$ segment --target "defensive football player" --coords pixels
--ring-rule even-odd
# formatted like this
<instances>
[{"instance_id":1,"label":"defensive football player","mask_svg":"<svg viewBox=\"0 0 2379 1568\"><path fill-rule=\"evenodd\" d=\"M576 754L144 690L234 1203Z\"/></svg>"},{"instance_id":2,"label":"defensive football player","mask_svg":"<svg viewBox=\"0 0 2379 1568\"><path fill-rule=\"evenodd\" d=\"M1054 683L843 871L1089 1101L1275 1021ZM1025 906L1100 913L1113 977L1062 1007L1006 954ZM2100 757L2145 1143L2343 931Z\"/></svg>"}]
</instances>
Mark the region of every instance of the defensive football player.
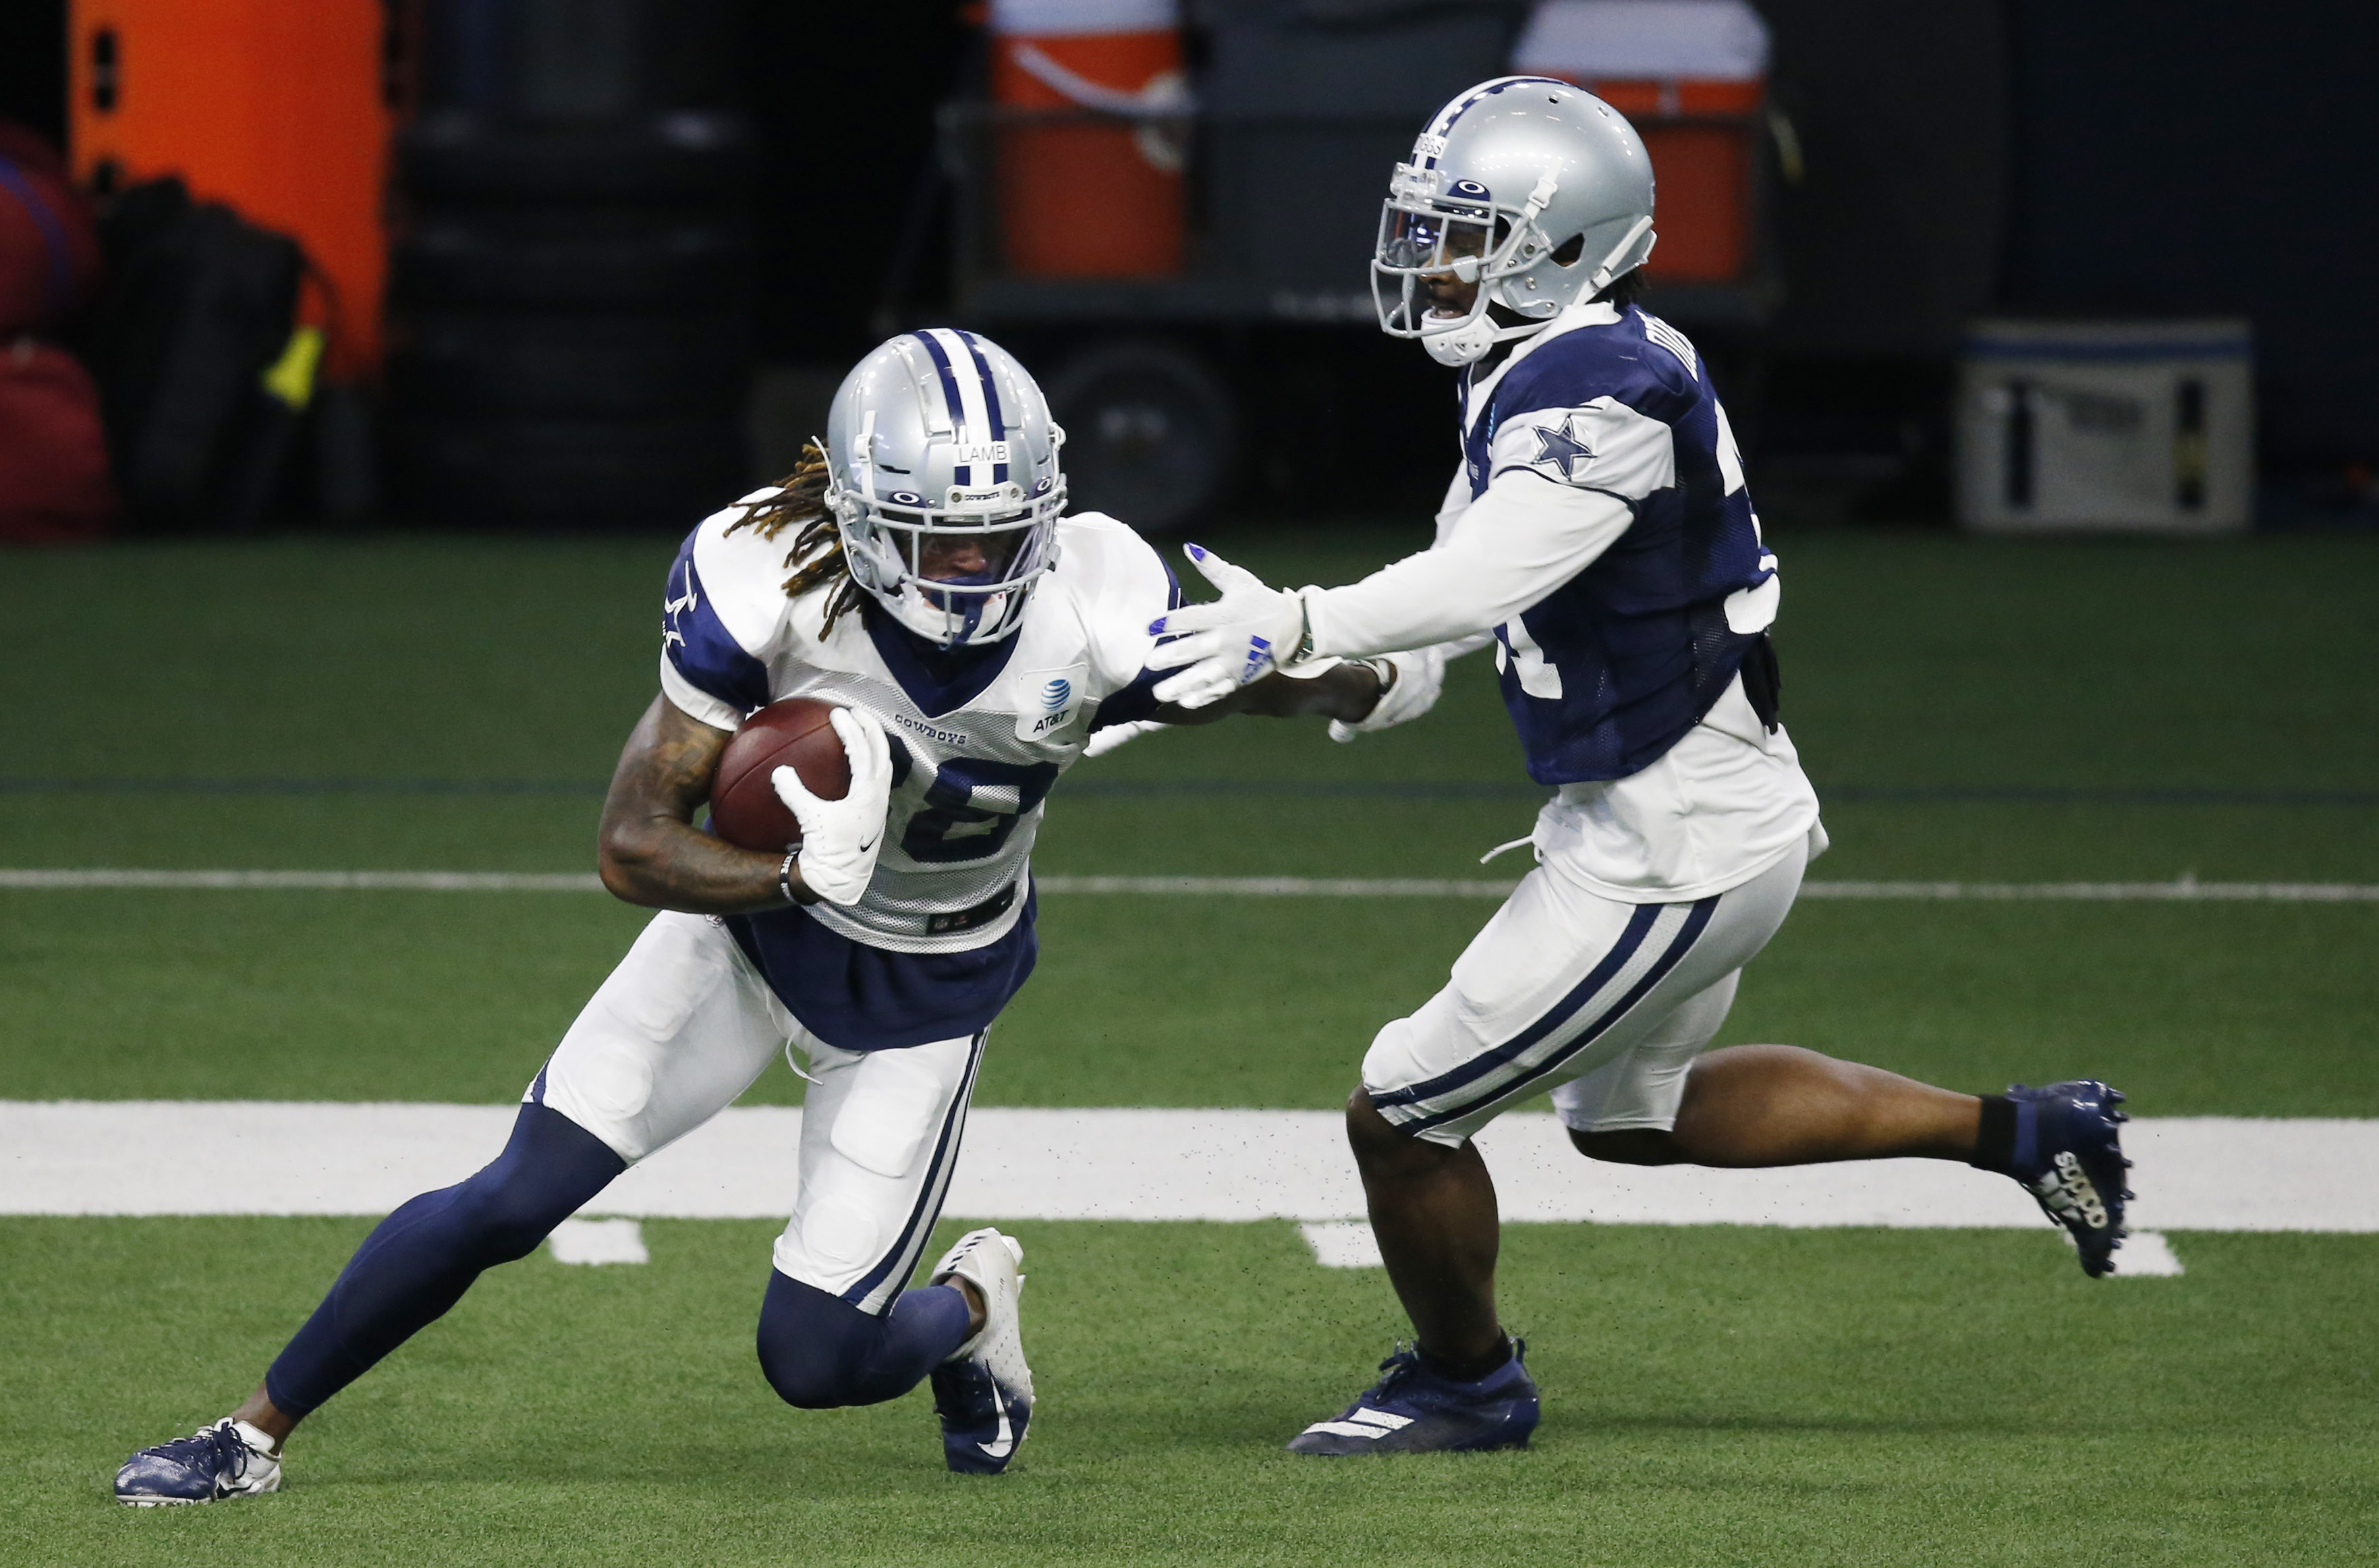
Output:
<instances>
[{"instance_id":1,"label":"defensive football player","mask_svg":"<svg viewBox=\"0 0 2379 1568\"><path fill-rule=\"evenodd\" d=\"M115 1478L116 1497L134 1505L201 1502L277 1490L283 1441L303 1418L452 1307L487 1267L521 1258L630 1165L690 1132L734 1101L780 1050L807 1061L797 1194L759 1309L757 1357L771 1386L791 1405L817 1409L885 1401L931 1377L949 1468L997 1473L1025 1437L1034 1394L1019 1333L1020 1245L991 1228L962 1236L917 1289L905 1289L942 1204L989 1028L1036 961L1029 856L1049 790L1098 730L1150 719L1201 720L1153 698L1149 623L1180 600L1169 569L1129 527L1100 514L1066 515L1058 430L1033 380L1000 347L969 332L935 329L897 336L863 358L838 391L825 440L791 479L709 517L685 540L667 583L658 694L628 741L604 806L598 858L608 888L658 913L527 1087L507 1147L469 1180L412 1200L376 1227L244 1405L198 1434L136 1453ZM772 780L803 829L797 855L741 849L694 826L725 745L750 712L796 694L827 702L851 767L847 795L822 801L782 766ZM1213 709L1361 718L1380 699L1382 671L1348 665L1314 679L1262 681Z\"/></svg>"},{"instance_id":2,"label":"defensive football player","mask_svg":"<svg viewBox=\"0 0 2379 1568\"><path fill-rule=\"evenodd\" d=\"M1346 1120L1379 1247L1418 1338L1353 1405L1289 1444L1315 1455L1525 1444L1540 1416L1535 1388L1496 1315L1496 1193L1471 1136L1508 1106L1547 1089L1577 1149L1601 1161L1752 1167L1903 1155L1961 1160L2017 1178L2071 1236L2089 1275L2110 1272L2127 1199L2117 1094L2095 1080L1974 1098L1785 1045L1747 1045L1702 1054L1728 1012L1741 973L1785 919L1808 861L1826 845L1816 796L1778 719L1777 558L1764 546L1727 418L1692 343L1635 303L1653 235L1653 178L1641 140L1608 104L1557 79L1507 77L1466 91L1440 111L1394 173L1373 262L1381 326L1460 370L1462 462L1438 518L1436 546L1346 587L1281 592L1209 556L1199 561L1224 597L1165 617L1158 699L1194 708L1274 671L1393 650L1405 676L1361 730L1410 718L1435 697L1443 657L1489 645L1534 780L1554 790L1532 834L1538 865L1461 956L1444 989L1371 1043Z\"/></svg>"}]
</instances>

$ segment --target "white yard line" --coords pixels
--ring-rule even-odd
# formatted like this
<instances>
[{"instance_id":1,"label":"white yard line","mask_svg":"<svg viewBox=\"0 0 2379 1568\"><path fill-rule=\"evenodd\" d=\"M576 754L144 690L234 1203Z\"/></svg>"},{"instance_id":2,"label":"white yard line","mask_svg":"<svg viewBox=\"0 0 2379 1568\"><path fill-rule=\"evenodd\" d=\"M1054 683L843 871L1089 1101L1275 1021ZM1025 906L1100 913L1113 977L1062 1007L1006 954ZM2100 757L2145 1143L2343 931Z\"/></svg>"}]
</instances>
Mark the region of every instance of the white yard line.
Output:
<instances>
[{"instance_id":1,"label":"white yard line","mask_svg":"<svg viewBox=\"0 0 2379 1568\"><path fill-rule=\"evenodd\" d=\"M459 1181L497 1152L515 1115L514 1106L229 1102L0 1102L0 1214L382 1214L416 1193ZM946 1212L967 1219L1349 1221L1365 1211L1336 1111L986 1108L972 1115ZM2046 1224L2014 1184L1947 1162L1902 1160L1750 1172L1599 1164L1577 1156L1551 1116L1521 1113L1494 1123L1479 1140L1497 1178L1504 1217L1513 1221L1801 1226L2036 1227ZM2131 1218L2141 1230L2379 1232L2379 1120L2211 1118L2140 1119L2126 1129L2139 1198ZM796 1189L797 1107L737 1107L630 1172L587 1207L591 1215L782 1219ZM205 1173L240 1172L237 1180L202 1179Z\"/></svg>"},{"instance_id":2,"label":"white yard line","mask_svg":"<svg viewBox=\"0 0 2379 1568\"><path fill-rule=\"evenodd\" d=\"M173 890L381 890L453 892L602 892L602 883L593 874L418 871L199 870L0 868L0 890L133 889ZM2212 882L2186 878L2170 882L2101 882L1807 881L1800 896L1811 899L2288 902L2342 903L2379 901L2379 884ZM1516 886L1512 880L1484 879L1049 875L1034 879L1043 894L1275 898L1279 897L1503 899Z\"/></svg>"},{"instance_id":3,"label":"white yard line","mask_svg":"<svg viewBox=\"0 0 2379 1568\"><path fill-rule=\"evenodd\" d=\"M540 874L374 871L84 869L0 869L0 889L36 890L103 889L213 890L340 890L603 892L599 878L590 874Z\"/></svg>"},{"instance_id":4,"label":"white yard line","mask_svg":"<svg viewBox=\"0 0 2379 1568\"><path fill-rule=\"evenodd\" d=\"M1366 1220L1304 1222L1298 1229L1320 1266L1347 1269L1383 1267L1383 1259L1376 1238ZM2186 1272L2168 1236L2159 1232L2133 1230L2120 1248L2116 1278L2178 1277Z\"/></svg>"},{"instance_id":5,"label":"white yard line","mask_svg":"<svg viewBox=\"0 0 2379 1568\"><path fill-rule=\"evenodd\" d=\"M548 1237L548 1245L555 1260L567 1265L645 1264L650 1260L638 1221L632 1219L573 1219L562 1221Z\"/></svg>"}]
</instances>

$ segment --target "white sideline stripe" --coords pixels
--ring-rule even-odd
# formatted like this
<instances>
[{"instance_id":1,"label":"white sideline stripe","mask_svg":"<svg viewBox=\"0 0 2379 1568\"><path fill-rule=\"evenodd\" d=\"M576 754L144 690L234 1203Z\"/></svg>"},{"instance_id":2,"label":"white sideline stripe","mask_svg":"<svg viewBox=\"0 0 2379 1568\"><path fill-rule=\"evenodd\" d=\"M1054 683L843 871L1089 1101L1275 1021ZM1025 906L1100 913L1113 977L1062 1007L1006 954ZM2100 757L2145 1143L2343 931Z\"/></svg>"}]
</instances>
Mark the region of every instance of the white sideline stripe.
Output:
<instances>
[{"instance_id":1,"label":"white sideline stripe","mask_svg":"<svg viewBox=\"0 0 2379 1568\"><path fill-rule=\"evenodd\" d=\"M466 892L602 892L602 882L595 874L405 871L56 869L0 869L0 889L319 890L380 890ZM2293 902L2331 903L2379 901L2379 884L2209 882L2187 878L2170 882L2063 882L2021 883L1813 880L1803 883L1799 896L1811 899ZM1475 879L1051 875L1034 879L1041 893L1058 895L1503 899L1517 885L1512 880Z\"/></svg>"},{"instance_id":2,"label":"white sideline stripe","mask_svg":"<svg viewBox=\"0 0 2379 1568\"><path fill-rule=\"evenodd\" d=\"M2151 1231L2133 1231L2116 1254L2117 1271L2113 1277L2119 1279L2149 1277L2179 1277L2186 1272L2166 1235Z\"/></svg>"},{"instance_id":3,"label":"white sideline stripe","mask_svg":"<svg viewBox=\"0 0 2379 1568\"><path fill-rule=\"evenodd\" d=\"M517 1107L412 1104L0 1101L0 1214L383 1214L415 1194L462 1180L502 1147ZM972 1112L946 1212L985 1220L1358 1221L1366 1211L1337 1111L992 1108ZM1898 1160L1753 1171L1603 1164L1580 1158L1549 1114L1503 1116L1479 1138L1509 1221L1678 1224L2046 1228L2035 1204L2011 1183L1948 1161ZM2379 1119L2183 1117L2134 1120L2125 1131L2140 1197L2129 1217L2138 1230L2379 1232ZM587 1207L590 1213L627 1217L783 1218L797 1187L798 1107L735 1107L629 1172ZM239 1179L198 1179L200 1173L241 1172Z\"/></svg>"},{"instance_id":4,"label":"white sideline stripe","mask_svg":"<svg viewBox=\"0 0 2379 1568\"><path fill-rule=\"evenodd\" d=\"M575 1265L645 1264L650 1260L638 1221L632 1219L573 1219L562 1221L547 1239L555 1261Z\"/></svg>"},{"instance_id":5,"label":"white sideline stripe","mask_svg":"<svg viewBox=\"0 0 2379 1568\"><path fill-rule=\"evenodd\" d=\"M1367 1221L1343 1221L1306 1222L1299 1226L1300 1233L1321 1267L1347 1269L1383 1267L1383 1260L1377 1240Z\"/></svg>"}]
</instances>

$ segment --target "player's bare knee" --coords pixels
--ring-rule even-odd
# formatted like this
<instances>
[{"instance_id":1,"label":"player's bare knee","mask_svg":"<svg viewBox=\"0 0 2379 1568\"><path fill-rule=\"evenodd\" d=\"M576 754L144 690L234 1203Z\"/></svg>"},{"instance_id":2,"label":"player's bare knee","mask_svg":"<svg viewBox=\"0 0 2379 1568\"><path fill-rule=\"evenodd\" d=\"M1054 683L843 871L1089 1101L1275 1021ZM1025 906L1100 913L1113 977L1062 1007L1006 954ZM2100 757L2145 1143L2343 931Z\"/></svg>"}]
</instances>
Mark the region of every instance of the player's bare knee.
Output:
<instances>
[{"instance_id":1,"label":"player's bare knee","mask_svg":"<svg viewBox=\"0 0 2379 1568\"><path fill-rule=\"evenodd\" d=\"M1368 1149L1387 1149L1401 1140L1401 1135L1374 1107L1366 1090L1359 1086L1349 1096L1346 1104L1346 1119L1349 1141L1359 1155Z\"/></svg>"},{"instance_id":2,"label":"player's bare knee","mask_svg":"<svg viewBox=\"0 0 2379 1568\"><path fill-rule=\"evenodd\" d=\"M1347 1138L1359 1165L1371 1172L1391 1174L1418 1173L1435 1168L1453 1152L1441 1145L1415 1136L1410 1130L1389 1121L1373 1106L1367 1092L1359 1088L1348 1100L1346 1113Z\"/></svg>"},{"instance_id":3,"label":"player's bare knee","mask_svg":"<svg viewBox=\"0 0 2379 1568\"><path fill-rule=\"evenodd\" d=\"M1568 1133L1573 1146L1588 1158L1601 1162L1640 1165L1659 1165L1685 1163L1687 1157L1671 1132L1657 1128L1624 1128L1603 1131L1593 1131L1572 1128Z\"/></svg>"}]
</instances>

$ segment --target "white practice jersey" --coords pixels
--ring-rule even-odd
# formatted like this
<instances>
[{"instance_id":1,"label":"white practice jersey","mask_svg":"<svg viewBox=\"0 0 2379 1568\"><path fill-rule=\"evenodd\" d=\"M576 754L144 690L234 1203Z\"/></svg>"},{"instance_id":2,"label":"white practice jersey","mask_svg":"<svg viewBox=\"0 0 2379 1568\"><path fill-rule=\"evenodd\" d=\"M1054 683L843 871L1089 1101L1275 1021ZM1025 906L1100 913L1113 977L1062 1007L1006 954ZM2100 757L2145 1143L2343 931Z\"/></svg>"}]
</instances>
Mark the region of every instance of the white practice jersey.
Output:
<instances>
[{"instance_id":1,"label":"white practice jersey","mask_svg":"<svg viewBox=\"0 0 2379 1568\"><path fill-rule=\"evenodd\" d=\"M1036 587L1017 633L998 645L943 660L885 617L851 610L820 637L830 585L786 597L790 530L768 541L754 527L730 528L745 515L740 504L707 518L687 540L670 579L659 673L664 694L694 719L731 731L766 704L799 695L871 714L890 736L894 770L885 843L872 884L855 906L808 905L806 913L827 928L876 949L924 954L973 950L1005 936L1023 912L1032 850L1047 794L1063 770L1081 756L1093 727L1144 718L1153 707L1149 624L1178 601L1175 580L1156 552L1126 525L1096 513L1066 517L1057 526L1056 567Z\"/></svg>"}]
</instances>

